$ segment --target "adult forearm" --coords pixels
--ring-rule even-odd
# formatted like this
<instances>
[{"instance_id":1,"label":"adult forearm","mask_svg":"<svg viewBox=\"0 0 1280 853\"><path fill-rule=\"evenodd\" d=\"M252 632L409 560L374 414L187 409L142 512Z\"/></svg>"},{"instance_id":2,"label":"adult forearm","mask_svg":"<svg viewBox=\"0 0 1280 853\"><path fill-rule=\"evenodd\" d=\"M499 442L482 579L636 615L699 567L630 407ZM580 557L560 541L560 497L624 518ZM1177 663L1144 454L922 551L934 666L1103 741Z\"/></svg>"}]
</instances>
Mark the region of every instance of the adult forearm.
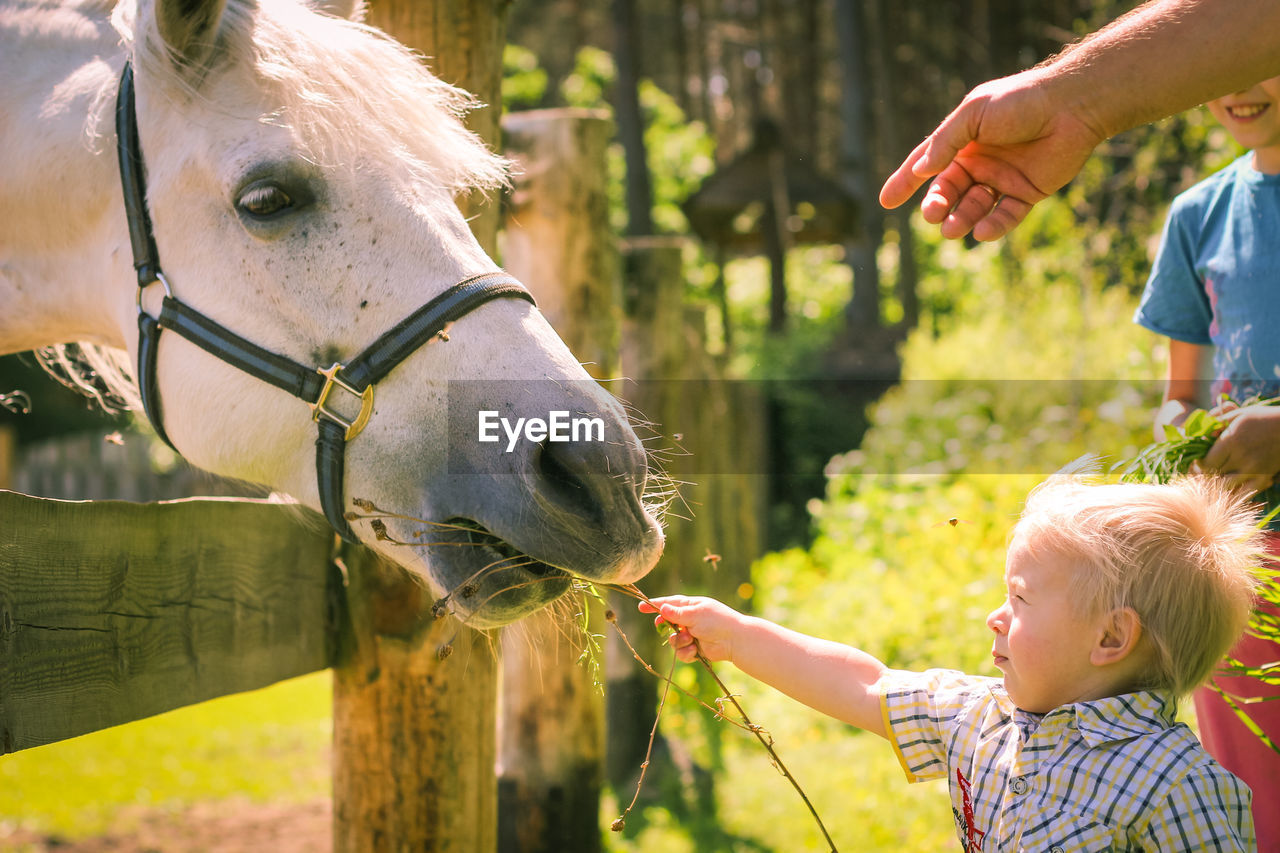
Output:
<instances>
[{"instance_id":1,"label":"adult forearm","mask_svg":"<svg viewBox=\"0 0 1280 853\"><path fill-rule=\"evenodd\" d=\"M1068 49L1044 66L1050 99L1072 109L1104 137L1181 111L1228 93L1244 89L1263 79L1280 74L1280 3L1275 0L1156 0L1145 4Z\"/></svg>"},{"instance_id":2,"label":"adult forearm","mask_svg":"<svg viewBox=\"0 0 1280 853\"><path fill-rule=\"evenodd\" d=\"M769 685L815 710L858 727L885 736L876 685L886 666L872 656L850 646L805 635L762 619L746 617L741 631L734 641L731 661L746 674Z\"/></svg>"}]
</instances>

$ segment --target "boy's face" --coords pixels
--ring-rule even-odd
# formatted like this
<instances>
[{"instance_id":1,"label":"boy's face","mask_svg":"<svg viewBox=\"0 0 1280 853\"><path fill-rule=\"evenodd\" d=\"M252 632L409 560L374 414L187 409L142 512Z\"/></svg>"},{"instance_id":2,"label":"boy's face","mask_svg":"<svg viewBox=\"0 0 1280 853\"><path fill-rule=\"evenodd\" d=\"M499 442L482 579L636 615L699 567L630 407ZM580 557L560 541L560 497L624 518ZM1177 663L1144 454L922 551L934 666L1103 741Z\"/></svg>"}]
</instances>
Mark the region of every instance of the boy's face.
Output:
<instances>
[{"instance_id":1,"label":"boy's face","mask_svg":"<svg viewBox=\"0 0 1280 853\"><path fill-rule=\"evenodd\" d=\"M1257 84L1249 89L1216 99L1207 103L1210 111L1240 145L1255 151L1255 165L1262 172L1280 171L1280 77L1274 77Z\"/></svg>"},{"instance_id":2,"label":"boy's face","mask_svg":"<svg viewBox=\"0 0 1280 853\"><path fill-rule=\"evenodd\" d=\"M995 633L993 656L997 667L1004 675L1004 686L1014 704L1025 711L1042 714L1064 704L1097 698L1097 673L1089 658L1096 637L1094 623L1077 615L1069 588L1074 568L1072 559L1040 546L1023 534L1015 534L1007 555L1006 573L1007 595L1005 602L988 616L987 624Z\"/></svg>"}]
</instances>

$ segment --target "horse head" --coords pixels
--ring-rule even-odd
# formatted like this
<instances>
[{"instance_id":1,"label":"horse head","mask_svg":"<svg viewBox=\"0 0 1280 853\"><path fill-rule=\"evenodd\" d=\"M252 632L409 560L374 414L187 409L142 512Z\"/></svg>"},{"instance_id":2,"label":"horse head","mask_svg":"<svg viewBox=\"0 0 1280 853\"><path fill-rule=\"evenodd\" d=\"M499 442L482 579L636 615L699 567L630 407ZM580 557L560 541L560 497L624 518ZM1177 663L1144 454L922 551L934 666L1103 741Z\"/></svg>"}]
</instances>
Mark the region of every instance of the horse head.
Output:
<instances>
[{"instance_id":1,"label":"horse head","mask_svg":"<svg viewBox=\"0 0 1280 853\"><path fill-rule=\"evenodd\" d=\"M432 76L409 50L347 16L352 9L313 8L288 0L143 0L136 9L117 8L116 27L127 36L135 76L137 128L146 165L147 203L167 289L202 316L288 361L320 368L346 363L424 304L462 279L498 270L473 237L454 200L457 192L502 184L505 166L459 122L469 97ZM504 298L485 302L404 358L378 384L370 402L335 393L327 405L344 419L367 415L367 425L345 445L342 513L361 542L428 580L466 622L480 628L509 622L561 595L574 575L597 582L631 582L648 572L662 551L662 532L645 497L646 457L619 403L588 376L535 308L525 300ZM322 499L315 466L316 424L307 403L253 377L178 335L165 334L158 348L154 385L163 404L163 429L185 458L210 471L271 486L318 510ZM160 287L140 290L140 310L159 315ZM484 420L524 425L525 431L483 435Z\"/></svg>"}]
</instances>

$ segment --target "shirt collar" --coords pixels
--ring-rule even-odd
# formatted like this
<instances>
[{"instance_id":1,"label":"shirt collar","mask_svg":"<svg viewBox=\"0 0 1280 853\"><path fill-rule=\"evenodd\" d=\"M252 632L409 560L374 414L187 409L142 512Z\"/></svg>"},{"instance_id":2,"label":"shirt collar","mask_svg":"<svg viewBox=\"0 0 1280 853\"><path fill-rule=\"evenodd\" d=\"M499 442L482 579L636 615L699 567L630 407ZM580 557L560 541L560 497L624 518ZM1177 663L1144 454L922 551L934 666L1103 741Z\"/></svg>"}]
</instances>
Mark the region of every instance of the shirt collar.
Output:
<instances>
[{"instance_id":1,"label":"shirt collar","mask_svg":"<svg viewBox=\"0 0 1280 853\"><path fill-rule=\"evenodd\" d=\"M1142 691L1061 706L1044 715L1034 714L1020 710L1012 703L1002 685L997 682L991 686L991 693L1001 713L1008 719L1018 723L1028 723L1033 730L1044 719L1064 715L1074 718L1077 729L1088 747L1092 748L1104 743L1137 737L1171 728L1175 723L1176 705L1170 696L1159 692Z\"/></svg>"},{"instance_id":2,"label":"shirt collar","mask_svg":"<svg viewBox=\"0 0 1280 853\"><path fill-rule=\"evenodd\" d=\"M1075 703L1054 711L1074 714L1078 731L1088 746L1094 747L1104 743L1132 738L1169 729L1175 724L1175 704L1171 697L1163 693L1148 690L1085 702Z\"/></svg>"}]
</instances>

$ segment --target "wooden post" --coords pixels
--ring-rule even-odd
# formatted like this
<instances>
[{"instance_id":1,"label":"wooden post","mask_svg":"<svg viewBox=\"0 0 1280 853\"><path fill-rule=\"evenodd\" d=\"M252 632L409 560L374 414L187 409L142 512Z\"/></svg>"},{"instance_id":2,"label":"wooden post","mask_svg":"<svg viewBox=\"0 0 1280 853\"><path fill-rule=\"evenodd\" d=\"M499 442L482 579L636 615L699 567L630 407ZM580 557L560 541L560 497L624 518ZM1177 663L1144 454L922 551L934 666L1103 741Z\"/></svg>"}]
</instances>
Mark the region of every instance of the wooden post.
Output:
<instances>
[{"instance_id":1,"label":"wooden post","mask_svg":"<svg viewBox=\"0 0 1280 853\"><path fill-rule=\"evenodd\" d=\"M435 622L427 612L432 603L419 584L397 568L381 563L365 552L349 553L351 629L348 652L334 675L334 848L336 853L417 850L487 853L496 847L496 786L494 772L496 726L497 660L491 637L458 625L450 616ZM469 91L489 106L470 115L470 126L490 144L496 143L500 102L501 60L508 0L372 0L368 20L427 57L434 74ZM496 204L487 205L470 223L484 249L493 252L498 213ZM476 199L463 201L464 212L475 214Z\"/></svg>"},{"instance_id":2,"label":"wooden post","mask_svg":"<svg viewBox=\"0 0 1280 853\"><path fill-rule=\"evenodd\" d=\"M495 847L496 801L493 767L497 671L493 638L460 625L452 616L434 620L430 614L430 594L397 567L380 560L368 550L359 548L348 551L350 625L334 675L334 850L376 853L403 851L490 851Z\"/></svg>"},{"instance_id":3,"label":"wooden post","mask_svg":"<svg viewBox=\"0 0 1280 853\"><path fill-rule=\"evenodd\" d=\"M613 379L618 368L621 315L621 293L617 250L608 221L606 150L614 130L606 111L575 109L551 109L513 113L503 119L507 153L517 163L517 181L500 248L505 268L529 287L549 322L584 366L596 379Z\"/></svg>"},{"instance_id":4,"label":"wooden post","mask_svg":"<svg viewBox=\"0 0 1280 853\"><path fill-rule=\"evenodd\" d=\"M617 251L608 223L606 149L614 129L605 112L558 109L516 113L503 118L508 153L520 167L511 208L501 239L504 267L533 291L542 312L591 374L600 380L616 376L621 314ZM499 720L499 853L594 853L602 848L598 817L603 771L604 733L603 701L589 666L581 660L584 639L577 626L564 624L565 616L545 612L504 633L503 654L504 679ZM602 634L602 623L587 629Z\"/></svg>"}]
</instances>

